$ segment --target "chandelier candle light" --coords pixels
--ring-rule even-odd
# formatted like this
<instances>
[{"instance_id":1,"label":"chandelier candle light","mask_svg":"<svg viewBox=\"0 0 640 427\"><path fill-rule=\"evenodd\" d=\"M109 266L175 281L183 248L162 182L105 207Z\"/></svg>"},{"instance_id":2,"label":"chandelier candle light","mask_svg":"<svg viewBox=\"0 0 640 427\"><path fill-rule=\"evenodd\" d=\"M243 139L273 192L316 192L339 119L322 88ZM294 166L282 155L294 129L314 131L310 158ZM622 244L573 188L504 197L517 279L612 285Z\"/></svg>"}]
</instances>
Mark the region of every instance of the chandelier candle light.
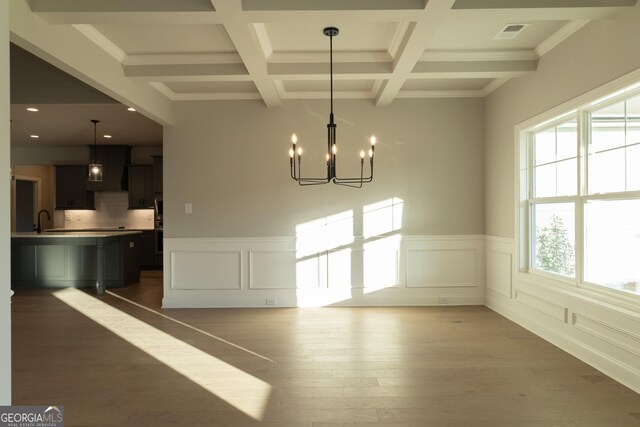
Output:
<instances>
[{"instance_id":1,"label":"chandelier candle light","mask_svg":"<svg viewBox=\"0 0 640 427\"><path fill-rule=\"evenodd\" d=\"M347 186L355 188L361 188L364 183L368 183L372 181L373 177L374 153L376 140L375 136L370 137L370 147L368 151L370 170L369 177L364 177L365 150L360 151L360 177L344 178L337 176L337 160L336 125L334 121L333 104L333 58L332 39L339 34L338 28L332 27L328 27L323 30L323 35L330 37L330 109L329 122L327 125L328 137L326 157L327 172L326 177L311 178L302 176L301 170L302 156L302 148L298 146L298 139L295 133L291 137L292 148L289 150L290 162L291 178L298 182L300 186L326 184L330 182L339 185Z\"/></svg>"},{"instance_id":2,"label":"chandelier candle light","mask_svg":"<svg viewBox=\"0 0 640 427\"><path fill-rule=\"evenodd\" d=\"M94 126L94 141L93 154L92 159L88 167L88 181L93 182L103 182L103 165L97 162L96 156L97 148L97 133L96 126L99 120L92 119L91 121Z\"/></svg>"}]
</instances>

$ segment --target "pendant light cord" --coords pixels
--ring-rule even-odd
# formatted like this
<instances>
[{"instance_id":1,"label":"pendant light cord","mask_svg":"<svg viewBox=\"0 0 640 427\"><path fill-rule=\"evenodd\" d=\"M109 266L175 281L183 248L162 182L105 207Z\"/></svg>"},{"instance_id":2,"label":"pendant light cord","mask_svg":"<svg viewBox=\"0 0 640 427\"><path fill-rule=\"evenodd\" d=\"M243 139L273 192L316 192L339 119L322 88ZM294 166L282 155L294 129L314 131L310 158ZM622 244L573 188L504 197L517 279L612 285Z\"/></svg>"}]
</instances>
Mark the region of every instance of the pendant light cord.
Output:
<instances>
[{"instance_id":1,"label":"pendant light cord","mask_svg":"<svg viewBox=\"0 0 640 427\"><path fill-rule=\"evenodd\" d=\"M97 126L95 122L94 123L94 163L95 163L97 147Z\"/></svg>"},{"instance_id":2,"label":"pendant light cord","mask_svg":"<svg viewBox=\"0 0 640 427\"><path fill-rule=\"evenodd\" d=\"M330 35L330 95L331 99L330 104L330 111L332 118L333 116L333 58L332 54L333 50L332 47L332 43L333 35Z\"/></svg>"},{"instance_id":3,"label":"pendant light cord","mask_svg":"<svg viewBox=\"0 0 640 427\"><path fill-rule=\"evenodd\" d=\"M96 163L97 145L97 123L99 123L99 121L94 119L92 120L91 120L94 126L94 141L93 158L92 163Z\"/></svg>"}]
</instances>

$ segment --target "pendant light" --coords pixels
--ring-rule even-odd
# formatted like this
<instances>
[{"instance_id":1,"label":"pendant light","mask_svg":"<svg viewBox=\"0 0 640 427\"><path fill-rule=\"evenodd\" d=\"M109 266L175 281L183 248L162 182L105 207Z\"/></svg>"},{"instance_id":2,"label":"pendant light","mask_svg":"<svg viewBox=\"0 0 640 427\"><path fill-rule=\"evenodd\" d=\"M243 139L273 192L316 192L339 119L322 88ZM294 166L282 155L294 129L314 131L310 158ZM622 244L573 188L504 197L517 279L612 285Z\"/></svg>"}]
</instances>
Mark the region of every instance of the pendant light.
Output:
<instances>
[{"instance_id":1,"label":"pendant light","mask_svg":"<svg viewBox=\"0 0 640 427\"><path fill-rule=\"evenodd\" d=\"M103 182L103 165L97 161L96 157L97 151L97 131L96 126L99 120L92 119L91 121L94 126L94 141L93 154L91 158L91 161L88 167L88 181L93 182Z\"/></svg>"},{"instance_id":2,"label":"pendant light","mask_svg":"<svg viewBox=\"0 0 640 427\"><path fill-rule=\"evenodd\" d=\"M326 165L327 171L326 176L314 178L308 177L303 177L301 172L302 154L302 149L298 144L298 139L295 133L291 137L292 148L289 150L290 162L290 168L291 178L298 182L300 186L325 184L332 182L335 184L357 188L361 188L364 183L372 182L373 176L374 154L376 139L373 135L370 139L370 146L368 153L370 168L369 176L364 177L365 150L360 152L360 176L350 178L337 176L337 154L336 125L334 121L333 104L333 56L332 39L339 34L338 28L332 27L328 27L323 29L323 35L330 37L330 109L329 122L327 125L327 130L328 134L327 138Z\"/></svg>"}]
</instances>

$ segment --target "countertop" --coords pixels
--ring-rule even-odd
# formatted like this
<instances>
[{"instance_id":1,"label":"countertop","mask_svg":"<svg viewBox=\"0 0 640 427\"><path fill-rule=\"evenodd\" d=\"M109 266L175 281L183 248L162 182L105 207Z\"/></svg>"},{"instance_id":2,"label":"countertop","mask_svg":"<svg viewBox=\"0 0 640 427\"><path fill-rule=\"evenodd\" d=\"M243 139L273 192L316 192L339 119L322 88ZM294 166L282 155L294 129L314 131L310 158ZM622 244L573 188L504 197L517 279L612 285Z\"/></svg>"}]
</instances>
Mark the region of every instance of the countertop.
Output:
<instances>
[{"instance_id":1,"label":"countertop","mask_svg":"<svg viewBox=\"0 0 640 427\"><path fill-rule=\"evenodd\" d=\"M142 230L130 230L110 231L106 230L102 231L79 231L76 230L72 231L59 232L53 231L46 231L40 234L33 232L15 232L11 234L11 238L68 238L91 237L114 237L135 234L142 234Z\"/></svg>"}]
</instances>

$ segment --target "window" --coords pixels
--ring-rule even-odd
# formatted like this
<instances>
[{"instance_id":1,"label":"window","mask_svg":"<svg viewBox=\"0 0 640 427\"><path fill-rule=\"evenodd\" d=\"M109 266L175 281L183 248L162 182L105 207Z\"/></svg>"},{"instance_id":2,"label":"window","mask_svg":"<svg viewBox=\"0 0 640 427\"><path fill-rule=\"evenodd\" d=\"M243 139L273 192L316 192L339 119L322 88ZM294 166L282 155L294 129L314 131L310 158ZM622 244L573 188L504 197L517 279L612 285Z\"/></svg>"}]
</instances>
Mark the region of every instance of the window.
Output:
<instances>
[{"instance_id":1,"label":"window","mask_svg":"<svg viewBox=\"0 0 640 427\"><path fill-rule=\"evenodd\" d=\"M520 211L523 218L521 235L528 239L523 249L529 254L524 262L528 271L550 274L581 286L589 286L595 289L609 289L626 293L640 295L640 94L636 85L635 93L630 90L622 90L602 102L594 103L566 114L557 119L530 128L524 132L521 147L522 169L520 190L523 207Z\"/></svg>"},{"instance_id":2,"label":"window","mask_svg":"<svg viewBox=\"0 0 640 427\"><path fill-rule=\"evenodd\" d=\"M534 161L534 193L536 198L546 197L573 195L577 194L577 152L578 148L577 129L577 121L574 119L546 130L538 132L533 135Z\"/></svg>"},{"instance_id":3,"label":"window","mask_svg":"<svg viewBox=\"0 0 640 427\"><path fill-rule=\"evenodd\" d=\"M638 173L638 167L640 167L640 97L635 97L606 107L593 112L589 116L589 122L590 138L588 143L589 185L589 194L595 194L640 190L640 177Z\"/></svg>"},{"instance_id":4,"label":"window","mask_svg":"<svg viewBox=\"0 0 640 427\"><path fill-rule=\"evenodd\" d=\"M590 200L585 203L585 278L587 282L601 285L620 290L640 293L640 199L630 199L628 200Z\"/></svg>"},{"instance_id":5,"label":"window","mask_svg":"<svg viewBox=\"0 0 640 427\"><path fill-rule=\"evenodd\" d=\"M572 118L561 123L531 133L531 161L530 216L531 256L530 265L535 269L570 277L575 277L575 197L578 193L578 143L577 118Z\"/></svg>"},{"instance_id":6,"label":"window","mask_svg":"<svg viewBox=\"0 0 640 427\"><path fill-rule=\"evenodd\" d=\"M575 211L573 203L550 203L546 204L533 204L533 230L534 236L532 240L534 247L533 253L534 259L533 266L544 271L575 278L575 220Z\"/></svg>"}]
</instances>

